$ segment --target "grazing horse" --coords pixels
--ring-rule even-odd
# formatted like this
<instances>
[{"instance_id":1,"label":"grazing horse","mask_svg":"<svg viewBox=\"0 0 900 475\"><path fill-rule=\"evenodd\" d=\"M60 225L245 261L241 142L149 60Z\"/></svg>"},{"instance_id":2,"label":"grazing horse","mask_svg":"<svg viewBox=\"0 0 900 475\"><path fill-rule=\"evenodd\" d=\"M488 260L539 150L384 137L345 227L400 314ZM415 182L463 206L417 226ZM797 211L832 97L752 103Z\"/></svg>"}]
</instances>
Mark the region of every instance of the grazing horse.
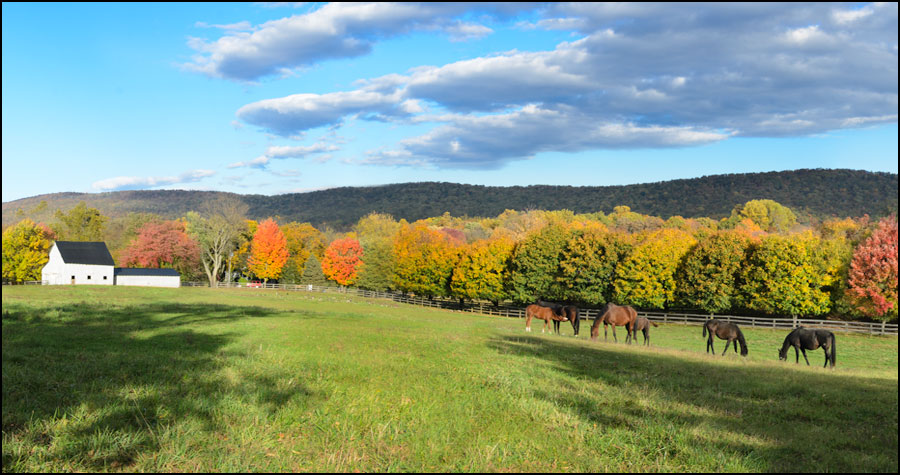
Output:
<instances>
[{"instance_id":1,"label":"grazing horse","mask_svg":"<svg viewBox=\"0 0 900 475\"><path fill-rule=\"evenodd\" d=\"M709 319L704 325L703 332L703 336L707 338L707 333L709 333L707 341L707 353L711 352L715 353L713 345L714 335L721 339L726 340L726 346L722 354L723 356L731 344L734 343L734 351L737 352L737 346L740 342L741 350L741 356L747 356L748 352L748 348L744 337L739 327L735 324L714 319Z\"/></svg>"},{"instance_id":2,"label":"grazing horse","mask_svg":"<svg viewBox=\"0 0 900 475\"><path fill-rule=\"evenodd\" d=\"M634 328L633 332L635 340L638 331L642 331L644 339L644 345L649 346L649 331L650 325L658 328L658 324L655 323L644 317L638 317L635 321Z\"/></svg>"},{"instance_id":3,"label":"grazing horse","mask_svg":"<svg viewBox=\"0 0 900 475\"><path fill-rule=\"evenodd\" d=\"M831 331L820 329L808 329L800 327L790 332L785 339L781 349L779 351L779 360L786 360L788 348L793 345L795 352L795 363L799 363L799 353L801 350L808 366L809 365L806 350L815 350L821 347L825 353L825 365L822 367L827 367L830 361L832 367L835 367L836 348L834 335Z\"/></svg>"},{"instance_id":4,"label":"grazing horse","mask_svg":"<svg viewBox=\"0 0 900 475\"><path fill-rule=\"evenodd\" d=\"M620 306L613 303L608 303L600 309L599 314L595 319L591 329L591 339L596 341L599 335L599 326L602 322L604 326L604 340L607 341L607 325L612 325L612 330L614 339L617 343L616 330L616 326L625 326L627 331L626 343L630 343L633 331L634 323L637 317L636 311L631 306Z\"/></svg>"},{"instance_id":5,"label":"grazing horse","mask_svg":"<svg viewBox=\"0 0 900 475\"><path fill-rule=\"evenodd\" d=\"M526 307L526 331L528 332L532 331L530 325L532 318L537 318L545 321L545 323L542 332L549 331L549 321L565 321L566 318L555 313L551 308L542 306L540 305L532 304Z\"/></svg>"},{"instance_id":6,"label":"grazing horse","mask_svg":"<svg viewBox=\"0 0 900 475\"><path fill-rule=\"evenodd\" d=\"M574 331L574 335L578 336L580 328L580 321L577 307L569 305L570 306L565 306L551 302L542 301L538 299L535 304L550 308L559 316L564 317L564 320L554 320L554 330L556 334L560 334L559 327L561 321L569 321L572 325Z\"/></svg>"}]
</instances>

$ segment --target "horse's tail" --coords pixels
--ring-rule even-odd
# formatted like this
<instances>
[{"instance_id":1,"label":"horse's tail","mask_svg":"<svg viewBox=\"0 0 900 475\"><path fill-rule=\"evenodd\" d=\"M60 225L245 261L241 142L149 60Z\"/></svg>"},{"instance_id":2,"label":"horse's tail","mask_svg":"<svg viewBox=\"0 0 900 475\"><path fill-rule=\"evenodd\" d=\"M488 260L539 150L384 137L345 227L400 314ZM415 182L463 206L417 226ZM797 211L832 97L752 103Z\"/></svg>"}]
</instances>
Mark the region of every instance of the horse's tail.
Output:
<instances>
[{"instance_id":1,"label":"horse's tail","mask_svg":"<svg viewBox=\"0 0 900 475\"><path fill-rule=\"evenodd\" d=\"M740 345L741 349L741 356L747 356L748 352L748 348L744 337L742 332L740 328L736 328L737 334L737 339Z\"/></svg>"},{"instance_id":2,"label":"horse's tail","mask_svg":"<svg viewBox=\"0 0 900 475\"><path fill-rule=\"evenodd\" d=\"M836 339L833 333L832 332L829 336L831 341L831 350L830 348L831 356L831 366L834 367L836 362Z\"/></svg>"},{"instance_id":3,"label":"horse's tail","mask_svg":"<svg viewBox=\"0 0 900 475\"><path fill-rule=\"evenodd\" d=\"M659 325L656 323L652 321L651 322L648 318L649 323L653 325L654 327L658 327Z\"/></svg>"},{"instance_id":4,"label":"horse's tail","mask_svg":"<svg viewBox=\"0 0 900 475\"><path fill-rule=\"evenodd\" d=\"M707 335L707 330L708 322L703 324L703 337L706 337Z\"/></svg>"}]
</instances>

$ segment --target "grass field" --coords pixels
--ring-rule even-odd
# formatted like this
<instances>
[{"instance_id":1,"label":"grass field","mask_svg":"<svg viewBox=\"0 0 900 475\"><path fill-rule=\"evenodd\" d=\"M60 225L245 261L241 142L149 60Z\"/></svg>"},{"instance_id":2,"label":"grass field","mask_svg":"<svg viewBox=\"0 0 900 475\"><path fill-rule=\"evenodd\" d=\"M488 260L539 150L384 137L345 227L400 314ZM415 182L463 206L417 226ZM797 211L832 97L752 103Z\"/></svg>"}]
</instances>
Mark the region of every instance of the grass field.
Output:
<instances>
[{"instance_id":1,"label":"grass field","mask_svg":"<svg viewBox=\"0 0 900 475\"><path fill-rule=\"evenodd\" d=\"M837 369L823 369L823 351L809 352L811 367L776 360L785 331L745 329L750 357L706 355L700 327L671 325L651 329L652 348L589 341L587 324L577 340L566 325L561 336L525 333L523 320L490 317L326 294L240 289L146 289L115 287L4 287L2 297L2 389L3 471L591 471L733 471L898 472L898 338L837 334Z\"/></svg>"}]
</instances>

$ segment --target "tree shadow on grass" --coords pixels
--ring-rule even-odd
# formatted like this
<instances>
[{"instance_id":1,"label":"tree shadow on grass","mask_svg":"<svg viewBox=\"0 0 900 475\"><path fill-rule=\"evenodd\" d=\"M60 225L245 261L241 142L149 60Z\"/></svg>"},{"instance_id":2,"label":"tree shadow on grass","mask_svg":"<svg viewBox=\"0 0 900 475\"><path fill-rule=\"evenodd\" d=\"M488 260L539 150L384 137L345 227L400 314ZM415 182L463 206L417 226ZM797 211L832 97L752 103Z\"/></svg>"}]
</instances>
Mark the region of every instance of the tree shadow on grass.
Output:
<instances>
[{"instance_id":1,"label":"tree shadow on grass","mask_svg":"<svg viewBox=\"0 0 900 475\"><path fill-rule=\"evenodd\" d=\"M548 361L561 371L581 380L598 383L596 394L586 394L582 388L561 387L553 391L537 390L534 395L569 409L585 421L603 428L630 431L637 439L658 436L649 434L661 427L672 427L696 449L741 458L765 471L897 471L897 381L838 374L827 370L809 371L745 364L725 365L715 356L707 361L697 361L651 351L613 351L606 345L594 345L530 336L508 336L491 339L490 346L500 352ZM663 439L659 442L671 455L679 448ZM621 400L631 393L645 402ZM615 397L605 396L602 388L612 388ZM721 466L705 470L723 470Z\"/></svg>"},{"instance_id":2,"label":"tree shadow on grass","mask_svg":"<svg viewBox=\"0 0 900 475\"><path fill-rule=\"evenodd\" d=\"M82 302L39 308L19 303L3 303L2 390L3 471L35 470L37 466L61 470L90 470L126 469L143 453L152 453L160 449L160 434L186 421L207 431L218 431L229 421L222 421L224 397L235 397L270 415L295 399L315 400L315 395L300 382L283 383L289 377L280 368L269 368L263 376L234 364L233 359L247 356L228 346L238 335L233 326L213 327L209 325L277 315L278 311L257 307L204 304L159 303L146 305L118 306ZM221 376L224 369L236 374L232 379Z\"/></svg>"}]
</instances>

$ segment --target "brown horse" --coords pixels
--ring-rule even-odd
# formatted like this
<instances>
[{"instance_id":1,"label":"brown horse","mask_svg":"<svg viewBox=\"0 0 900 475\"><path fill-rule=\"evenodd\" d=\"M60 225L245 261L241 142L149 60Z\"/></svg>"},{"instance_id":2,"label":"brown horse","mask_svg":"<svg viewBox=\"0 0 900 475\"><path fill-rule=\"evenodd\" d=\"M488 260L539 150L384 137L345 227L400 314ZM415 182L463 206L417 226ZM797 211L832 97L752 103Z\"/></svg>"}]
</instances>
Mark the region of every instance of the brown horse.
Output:
<instances>
[{"instance_id":1,"label":"brown horse","mask_svg":"<svg viewBox=\"0 0 900 475\"><path fill-rule=\"evenodd\" d=\"M530 325L532 318L537 318L545 321L545 323L542 329L542 333L549 331L549 321L566 321L568 318L559 315L550 308L539 305L533 304L526 307L526 331L528 332L532 331Z\"/></svg>"},{"instance_id":2,"label":"brown horse","mask_svg":"<svg viewBox=\"0 0 900 475\"><path fill-rule=\"evenodd\" d=\"M591 329L591 340L597 341L599 334L599 326L602 322L604 326L604 340L607 341L607 325L612 325L612 330L614 339L617 343L616 330L616 326L625 326L627 331L626 343L630 343L637 314L635 310L629 306L620 306L613 303L608 303L599 310L599 316L595 319Z\"/></svg>"},{"instance_id":3,"label":"brown horse","mask_svg":"<svg viewBox=\"0 0 900 475\"><path fill-rule=\"evenodd\" d=\"M708 332L707 348L707 352L715 353L713 345L714 335L721 339L726 340L726 347L722 354L723 356L733 342L734 345L734 351L737 352L737 346L740 342L741 350L741 356L747 356L748 352L748 348L744 337L737 324L711 319L704 324L703 332L703 336L706 337Z\"/></svg>"},{"instance_id":4,"label":"brown horse","mask_svg":"<svg viewBox=\"0 0 900 475\"><path fill-rule=\"evenodd\" d=\"M638 317L635 321L634 328L633 332L635 340L638 331L642 331L644 339L644 345L649 346L649 331L650 325L658 328L658 324L655 323L644 317Z\"/></svg>"},{"instance_id":5,"label":"brown horse","mask_svg":"<svg viewBox=\"0 0 900 475\"><path fill-rule=\"evenodd\" d=\"M576 337L578 336L580 328L580 321L577 307L571 305L565 306L551 302L543 301L538 299L535 304L550 308L559 316L564 317L564 320L558 320L554 319L554 330L556 334L560 333L559 329L561 321L568 321L571 323Z\"/></svg>"}]
</instances>

